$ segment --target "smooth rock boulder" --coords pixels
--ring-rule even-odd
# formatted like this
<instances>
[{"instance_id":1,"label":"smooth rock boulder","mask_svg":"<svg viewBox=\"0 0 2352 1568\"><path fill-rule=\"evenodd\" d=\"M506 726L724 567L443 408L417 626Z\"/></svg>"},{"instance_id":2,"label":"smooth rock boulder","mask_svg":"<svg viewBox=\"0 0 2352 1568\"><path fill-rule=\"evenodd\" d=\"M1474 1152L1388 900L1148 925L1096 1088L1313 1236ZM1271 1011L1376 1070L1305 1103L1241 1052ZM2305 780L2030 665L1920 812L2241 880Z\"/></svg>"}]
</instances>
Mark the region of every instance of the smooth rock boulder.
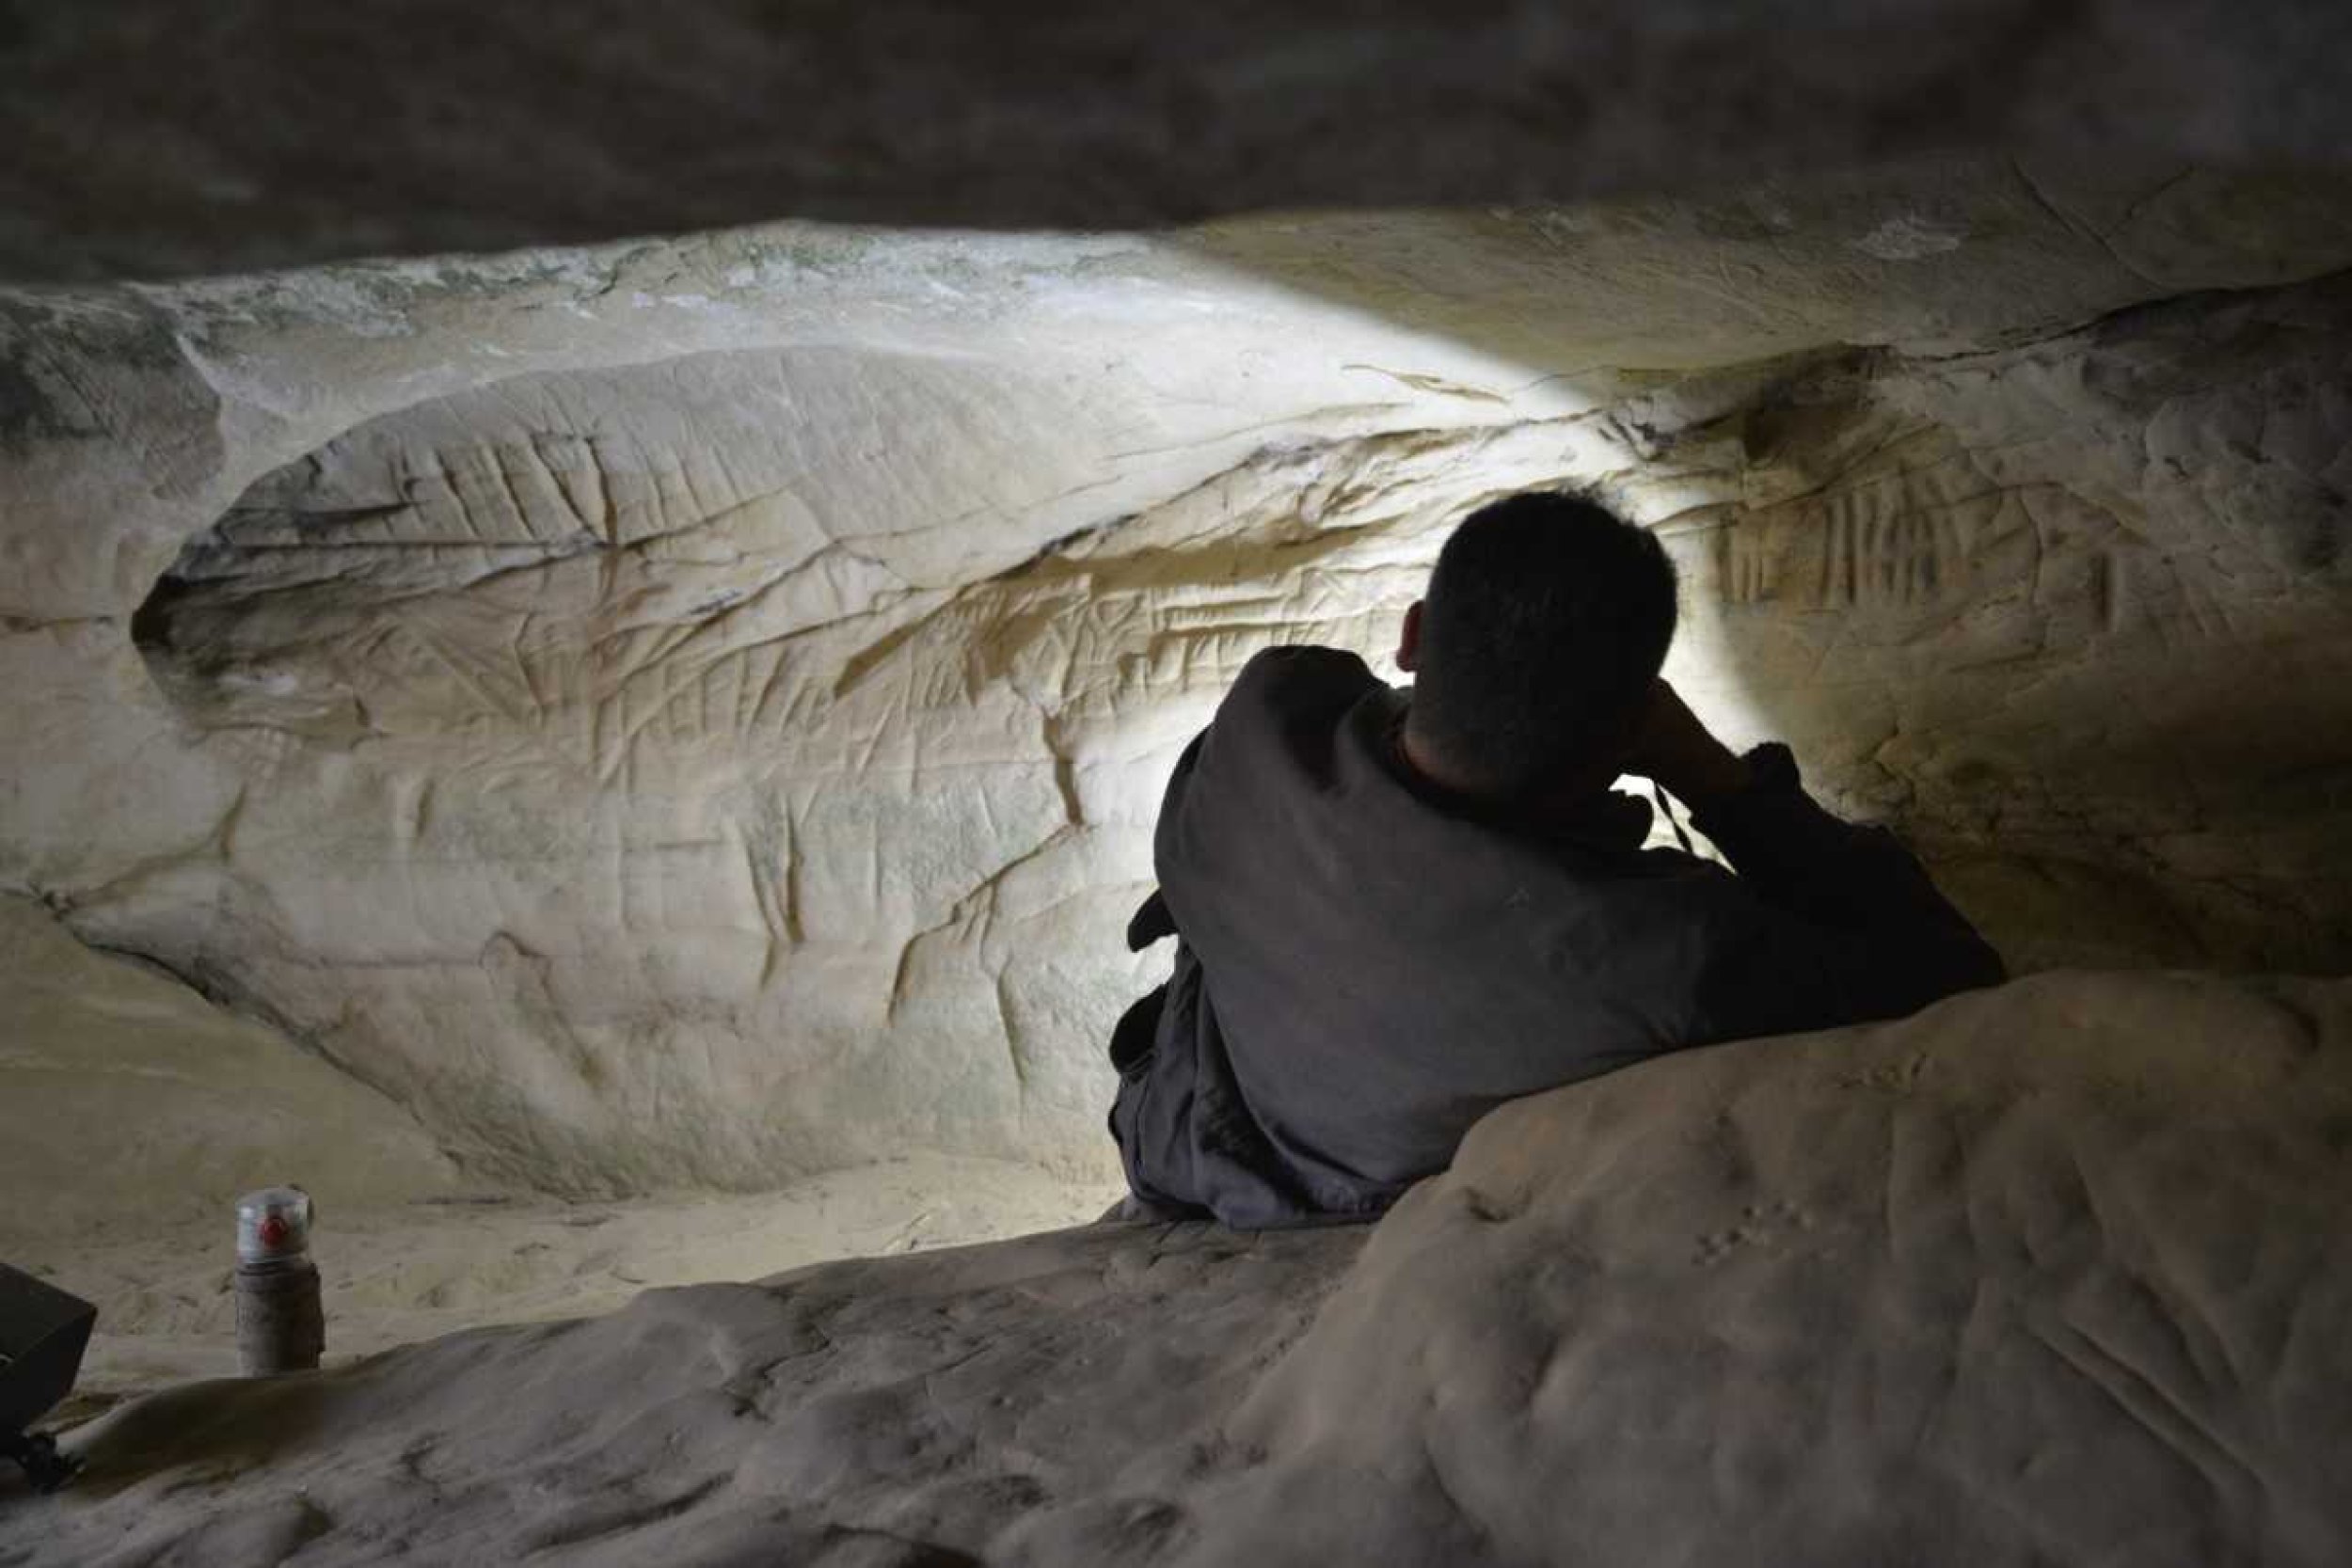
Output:
<instances>
[{"instance_id":1,"label":"smooth rock boulder","mask_svg":"<svg viewBox=\"0 0 2352 1568\"><path fill-rule=\"evenodd\" d=\"M2352 1445L2352 983L2062 973L1951 1000L1907 1022L1689 1053L1506 1106L1474 1130L1453 1171L1418 1188L1379 1226L1241 1236L1202 1226L1104 1225L914 1258L827 1264L762 1284L650 1292L610 1319L458 1336L321 1377L187 1387L126 1407L75 1440L92 1468L79 1489L46 1502L7 1496L0 1561L235 1563L512 1559L554 1550L567 1562L1463 1563L2337 1564L2352 1546L2341 1457Z\"/></svg>"}]
</instances>

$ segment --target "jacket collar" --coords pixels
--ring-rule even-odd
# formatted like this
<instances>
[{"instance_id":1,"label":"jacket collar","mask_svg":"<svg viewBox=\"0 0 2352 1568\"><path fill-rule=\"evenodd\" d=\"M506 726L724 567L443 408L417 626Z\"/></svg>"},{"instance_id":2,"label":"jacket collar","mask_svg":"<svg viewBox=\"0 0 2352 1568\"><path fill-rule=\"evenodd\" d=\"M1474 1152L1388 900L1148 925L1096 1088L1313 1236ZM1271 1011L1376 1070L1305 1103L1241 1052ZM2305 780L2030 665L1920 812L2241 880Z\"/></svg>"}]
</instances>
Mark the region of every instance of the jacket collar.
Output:
<instances>
[{"instance_id":1,"label":"jacket collar","mask_svg":"<svg viewBox=\"0 0 2352 1568\"><path fill-rule=\"evenodd\" d=\"M1439 811L1557 847L1572 846L1619 853L1636 851L1646 842L1655 819L1649 802L1610 788L1570 802L1546 802L1538 806L1497 805L1466 798L1435 783L1414 768L1402 743L1409 689L1390 689L1373 699L1382 706L1377 729L1379 758L1389 772L1418 798Z\"/></svg>"}]
</instances>

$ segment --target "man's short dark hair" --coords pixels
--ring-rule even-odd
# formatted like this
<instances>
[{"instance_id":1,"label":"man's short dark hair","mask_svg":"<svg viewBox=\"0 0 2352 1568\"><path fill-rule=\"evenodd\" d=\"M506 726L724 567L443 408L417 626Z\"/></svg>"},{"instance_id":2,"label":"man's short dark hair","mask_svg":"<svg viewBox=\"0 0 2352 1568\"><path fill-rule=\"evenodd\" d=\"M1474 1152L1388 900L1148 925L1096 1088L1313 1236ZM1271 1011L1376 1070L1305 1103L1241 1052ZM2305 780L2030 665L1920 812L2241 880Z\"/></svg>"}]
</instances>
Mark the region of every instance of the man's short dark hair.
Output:
<instances>
[{"instance_id":1,"label":"man's short dark hair","mask_svg":"<svg viewBox=\"0 0 2352 1568\"><path fill-rule=\"evenodd\" d=\"M1485 797L1523 799L1554 786L1577 763L1625 738L1661 669L1677 622L1677 580L1673 566L1656 537L1587 499L1532 491L1488 504L1462 522L1444 546L1426 594L1410 722L1416 743L1429 747L1454 782Z\"/></svg>"}]
</instances>

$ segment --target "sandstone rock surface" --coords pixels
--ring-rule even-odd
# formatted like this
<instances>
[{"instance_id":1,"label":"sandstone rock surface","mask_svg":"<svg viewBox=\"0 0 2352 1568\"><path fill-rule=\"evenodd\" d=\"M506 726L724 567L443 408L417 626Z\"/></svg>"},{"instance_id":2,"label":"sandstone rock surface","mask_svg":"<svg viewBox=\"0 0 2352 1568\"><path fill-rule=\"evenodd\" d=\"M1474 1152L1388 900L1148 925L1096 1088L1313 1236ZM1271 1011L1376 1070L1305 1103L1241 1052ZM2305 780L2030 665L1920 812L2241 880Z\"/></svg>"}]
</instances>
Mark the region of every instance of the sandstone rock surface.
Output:
<instances>
[{"instance_id":1,"label":"sandstone rock surface","mask_svg":"<svg viewBox=\"0 0 2352 1568\"><path fill-rule=\"evenodd\" d=\"M84 0L72 6L12 5L0 25L0 277L50 279L238 273L351 256L512 248L800 217L852 222L1103 230L1275 208L1551 202L1657 190L1686 191L1963 147L2249 166L2340 161L2352 145L2334 65L2352 44L2352 23L2329 0L2171 0L2058 7L2033 0L1878 0L1866 4L1596 0L1570 13L1531 5L1201 0L1103 8L1072 0L1014 0L981 9L932 0L777 6L770 0L709 0L675 14L607 0L508 13L450 0L408 0L397 8L291 8L262 0L215 0L198 17L167 0ZM1895 225L1878 244L1896 252L1942 243L1935 230Z\"/></svg>"},{"instance_id":2,"label":"sandstone rock surface","mask_svg":"<svg viewBox=\"0 0 2352 1568\"><path fill-rule=\"evenodd\" d=\"M1284 6L0 6L0 1255L103 1304L81 1407L225 1363L227 1199L267 1180L317 1191L337 1360L494 1318L525 1318L294 1380L178 1388L80 1430L84 1488L38 1502L0 1476L0 1563L619 1562L2340 1563L2352 1558L2341 1455L2352 1449L2352 984L2212 972L2352 973L2351 135L2332 70L2352 41L2343 6L1940 0L1875 5ZM1302 639L1383 655L1450 522L1485 498L1558 483L1593 487L1665 539L1686 584L1674 679L1730 740L1788 739L1830 805L1900 829L2022 972L2076 965L1886 1026L1687 1054L1505 1108L1377 1228L1263 1235L1111 1225L649 1291L1073 1221L1108 1196L1106 1032L1165 960L1121 950L1167 768L1253 651Z\"/></svg>"},{"instance_id":3,"label":"sandstone rock surface","mask_svg":"<svg viewBox=\"0 0 2352 1568\"><path fill-rule=\"evenodd\" d=\"M1089 1183L1022 1162L963 1159L918 1150L777 1186L755 1198L686 1192L613 1205L561 1204L465 1175L409 1112L257 1020L229 1013L152 967L89 949L35 902L0 895L0 1258L98 1306L101 1319L70 1403L50 1420L70 1422L131 1392L236 1370L231 1218L238 1195L287 1180L301 1180L317 1204L312 1250L332 1305L327 1366L486 1322L532 1322L615 1309L647 1287L746 1277L836 1257L891 1255L1067 1226L1097 1215L1124 1190L1117 1181Z\"/></svg>"},{"instance_id":4,"label":"sandstone rock surface","mask_svg":"<svg viewBox=\"0 0 2352 1568\"><path fill-rule=\"evenodd\" d=\"M1955 999L1905 1022L1685 1053L1504 1107L1474 1131L1453 1172L1420 1186L1379 1227L1240 1236L1205 1227L1104 1225L915 1258L833 1263L765 1283L650 1292L608 1319L462 1335L322 1377L185 1387L123 1409L74 1440L92 1466L80 1488L46 1502L8 1496L0 1562L232 1564L516 1560L543 1551L573 1563L1213 1563L2055 1562L2336 1564L2352 1543L2342 1469L2352 1417L2352 985L2068 973Z\"/></svg>"},{"instance_id":5,"label":"sandstone rock surface","mask_svg":"<svg viewBox=\"0 0 2352 1568\"><path fill-rule=\"evenodd\" d=\"M0 895L0 1082L7 1084L6 1135L0 1137L0 1191L11 1195L0 1221L0 1255L20 1267L34 1266L34 1250L82 1251L117 1233L203 1220L223 1236L237 1196L299 1171L326 1210L447 1196L457 1188L457 1170L407 1112L256 1022L225 1013L170 978L91 951L34 903Z\"/></svg>"},{"instance_id":6,"label":"sandstone rock surface","mask_svg":"<svg viewBox=\"0 0 2352 1568\"><path fill-rule=\"evenodd\" d=\"M1081 1184L1114 1174L1102 1126L1108 1023L1158 967L1120 949L1166 768L1246 657L1272 641L1321 639L1381 656L1448 523L1478 499L1534 483L1596 484L1665 536L1686 573L1686 638L1671 673L1735 740L1788 737L1832 804L1904 829L2018 964L2147 962L2337 971L2352 966L2347 809L2344 373L2352 215L2341 181L1953 159L1613 207L1239 219L1173 235L976 236L786 227L706 239L190 284L8 293L0 533L0 723L8 732L0 884L40 897L82 940L151 959L398 1104L473 1180L596 1198L713 1186L749 1191L913 1152L1038 1163Z\"/></svg>"}]
</instances>

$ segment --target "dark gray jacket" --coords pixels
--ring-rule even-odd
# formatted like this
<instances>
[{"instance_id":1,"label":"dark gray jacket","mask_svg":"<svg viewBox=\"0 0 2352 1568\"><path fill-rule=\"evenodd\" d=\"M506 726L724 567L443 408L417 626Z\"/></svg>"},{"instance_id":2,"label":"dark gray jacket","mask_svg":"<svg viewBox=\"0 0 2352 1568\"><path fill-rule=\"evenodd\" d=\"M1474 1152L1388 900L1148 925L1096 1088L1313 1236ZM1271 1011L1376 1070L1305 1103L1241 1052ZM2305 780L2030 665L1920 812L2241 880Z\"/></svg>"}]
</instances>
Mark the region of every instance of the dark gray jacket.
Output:
<instances>
[{"instance_id":1,"label":"dark gray jacket","mask_svg":"<svg viewBox=\"0 0 2352 1568\"><path fill-rule=\"evenodd\" d=\"M1676 850L1642 850L1650 810L1627 795L1608 795L1581 819L1533 825L1473 816L1422 785L1394 750L1406 697L1379 682L1354 654L1291 646L1257 655L1174 768L1154 841L1160 890L1136 916L1130 943L1179 936L1172 980L1130 1009L1112 1043L1120 1081L1110 1120L1134 1194L1147 1203L1248 1228L1377 1214L1415 1180L1444 1168L1470 1125L1499 1103L1683 1047L1902 1015L1953 991L2000 981L2001 962L1888 832L1838 821L1803 793L1785 748L1758 749L1756 784L1696 818L1740 874Z\"/></svg>"}]
</instances>

